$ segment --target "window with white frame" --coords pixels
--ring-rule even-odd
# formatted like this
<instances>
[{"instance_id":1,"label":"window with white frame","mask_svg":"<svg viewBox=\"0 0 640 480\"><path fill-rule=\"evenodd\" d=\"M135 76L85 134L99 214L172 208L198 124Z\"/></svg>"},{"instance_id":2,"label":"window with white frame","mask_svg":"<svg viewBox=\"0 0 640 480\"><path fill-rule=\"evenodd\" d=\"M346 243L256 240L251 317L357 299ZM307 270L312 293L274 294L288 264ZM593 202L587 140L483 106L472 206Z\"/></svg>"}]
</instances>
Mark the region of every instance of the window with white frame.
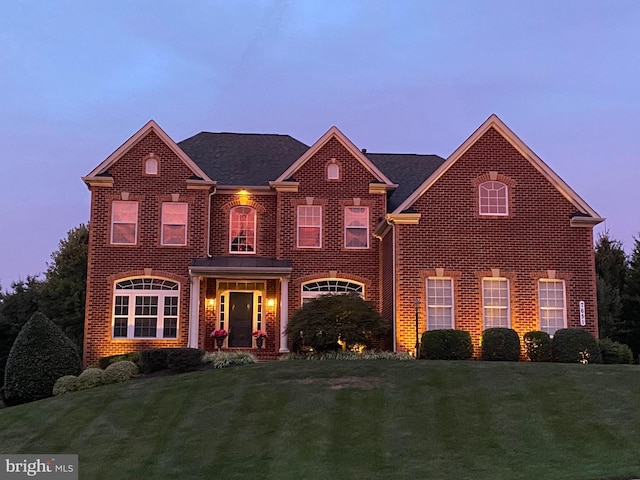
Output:
<instances>
[{"instance_id":1,"label":"window with white frame","mask_svg":"<svg viewBox=\"0 0 640 480\"><path fill-rule=\"evenodd\" d=\"M540 324L540 330L552 335L559 329L566 327L565 283L561 280L547 279L541 279L538 283L538 288Z\"/></svg>"},{"instance_id":2,"label":"window with white frame","mask_svg":"<svg viewBox=\"0 0 640 480\"><path fill-rule=\"evenodd\" d=\"M344 236L345 248L354 249L365 249L369 247L369 208L361 206L350 206L345 208L345 229Z\"/></svg>"},{"instance_id":3,"label":"window with white frame","mask_svg":"<svg viewBox=\"0 0 640 480\"><path fill-rule=\"evenodd\" d=\"M239 206L231 209L230 214L230 253L255 253L256 239L256 210L247 206Z\"/></svg>"},{"instance_id":4,"label":"window with white frame","mask_svg":"<svg viewBox=\"0 0 640 480\"><path fill-rule=\"evenodd\" d=\"M188 203L179 202L164 202L162 205L162 224L161 241L162 245L186 245L187 233Z\"/></svg>"},{"instance_id":5,"label":"window with white frame","mask_svg":"<svg viewBox=\"0 0 640 480\"><path fill-rule=\"evenodd\" d=\"M112 208L111 237L111 244L128 245L135 245L137 241L138 213L138 201L112 201Z\"/></svg>"},{"instance_id":6,"label":"window with white frame","mask_svg":"<svg viewBox=\"0 0 640 480\"><path fill-rule=\"evenodd\" d=\"M327 166L327 179L330 180L339 180L340 178L340 166L334 163L332 163Z\"/></svg>"},{"instance_id":7,"label":"window with white frame","mask_svg":"<svg viewBox=\"0 0 640 480\"><path fill-rule=\"evenodd\" d=\"M297 244L298 248L320 248L322 236L322 207L315 205L299 205L297 208Z\"/></svg>"},{"instance_id":8,"label":"window with white frame","mask_svg":"<svg viewBox=\"0 0 640 480\"><path fill-rule=\"evenodd\" d=\"M479 200L479 215L487 215L504 216L508 215L508 188L506 184L496 181L488 181L480 184L478 188Z\"/></svg>"},{"instance_id":9,"label":"window with white frame","mask_svg":"<svg viewBox=\"0 0 640 480\"><path fill-rule=\"evenodd\" d=\"M364 295L364 285L360 283L342 279L322 279L304 283L302 286L302 305L319 296L330 294L340 294L355 293L363 297Z\"/></svg>"},{"instance_id":10,"label":"window with white frame","mask_svg":"<svg viewBox=\"0 0 640 480\"><path fill-rule=\"evenodd\" d=\"M152 157L145 160L145 174L148 175L157 175L158 173L158 160Z\"/></svg>"},{"instance_id":11,"label":"window with white frame","mask_svg":"<svg viewBox=\"0 0 640 480\"><path fill-rule=\"evenodd\" d=\"M485 329L499 327L506 328L510 328L510 315L509 284L508 279L492 277L493 278L483 278L482 283L483 315Z\"/></svg>"},{"instance_id":12,"label":"window with white frame","mask_svg":"<svg viewBox=\"0 0 640 480\"><path fill-rule=\"evenodd\" d=\"M427 330L450 329L454 329L453 298L453 282L451 278L428 278L426 287L427 293Z\"/></svg>"},{"instance_id":13,"label":"window with white frame","mask_svg":"<svg viewBox=\"0 0 640 480\"><path fill-rule=\"evenodd\" d=\"M172 281L156 278L135 278L117 282L115 286L112 333L113 338L168 339L177 339L178 325L179 284Z\"/></svg>"}]
</instances>

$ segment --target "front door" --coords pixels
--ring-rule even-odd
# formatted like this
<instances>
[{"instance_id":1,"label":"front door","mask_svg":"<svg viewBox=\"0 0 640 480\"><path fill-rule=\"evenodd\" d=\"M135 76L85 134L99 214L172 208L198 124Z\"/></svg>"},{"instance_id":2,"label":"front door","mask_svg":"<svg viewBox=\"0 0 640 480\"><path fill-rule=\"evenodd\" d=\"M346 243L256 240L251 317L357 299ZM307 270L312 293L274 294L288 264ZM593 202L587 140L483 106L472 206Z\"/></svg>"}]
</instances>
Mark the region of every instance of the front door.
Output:
<instances>
[{"instance_id":1,"label":"front door","mask_svg":"<svg viewBox=\"0 0 640 480\"><path fill-rule=\"evenodd\" d=\"M253 303L253 293L249 292L229 292L229 326L228 347L235 347L252 348Z\"/></svg>"}]
</instances>

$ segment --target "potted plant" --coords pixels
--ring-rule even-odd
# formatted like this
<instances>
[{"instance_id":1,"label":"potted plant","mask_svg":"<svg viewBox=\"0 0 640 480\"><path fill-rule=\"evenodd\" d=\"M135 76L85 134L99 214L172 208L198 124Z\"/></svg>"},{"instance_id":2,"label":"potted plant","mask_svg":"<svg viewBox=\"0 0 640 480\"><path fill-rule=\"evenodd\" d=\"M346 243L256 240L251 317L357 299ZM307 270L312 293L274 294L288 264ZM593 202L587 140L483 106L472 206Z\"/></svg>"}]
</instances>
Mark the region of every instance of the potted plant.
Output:
<instances>
[{"instance_id":1,"label":"potted plant","mask_svg":"<svg viewBox=\"0 0 640 480\"><path fill-rule=\"evenodd\" d=\"M262 330L257 330L252 333L252 335L256 340L256 345L258 349L261 349L263 345L264 340L267 336L266 332Z\"/></svg>"},{"instance_id":2,"label":"potted plant","mask_svg":"<svg viewBox=\"0 0 640 480\"><path fill-rule=\"evenodd\" d=\"M224 329L215 329L211 332L210 336L215 339L216 345L218 349L218 351L220 351L226 337L228 336L228 332Z\"/></svg>"}]
</instances>

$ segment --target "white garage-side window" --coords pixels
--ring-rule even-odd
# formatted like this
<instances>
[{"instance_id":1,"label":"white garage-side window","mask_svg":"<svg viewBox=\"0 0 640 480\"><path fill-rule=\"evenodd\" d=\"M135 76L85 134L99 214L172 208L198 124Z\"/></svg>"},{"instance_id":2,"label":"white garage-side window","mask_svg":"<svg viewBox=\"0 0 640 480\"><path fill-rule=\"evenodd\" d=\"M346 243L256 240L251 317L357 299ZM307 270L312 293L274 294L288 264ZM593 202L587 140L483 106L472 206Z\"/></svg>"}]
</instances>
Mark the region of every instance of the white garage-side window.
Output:
<instances>
[{"instance_id":1,"label":"white garage-side window","mask_svg":"<svg viewBox=\"0 0 640 480\"><path fill-rule=\"evenodd\" d=\"M120 281L115 284L112 332L113 338L166 339L177 339L178 326L179 283L159 278L135 278Z\"/></svg>"}]
</instances>

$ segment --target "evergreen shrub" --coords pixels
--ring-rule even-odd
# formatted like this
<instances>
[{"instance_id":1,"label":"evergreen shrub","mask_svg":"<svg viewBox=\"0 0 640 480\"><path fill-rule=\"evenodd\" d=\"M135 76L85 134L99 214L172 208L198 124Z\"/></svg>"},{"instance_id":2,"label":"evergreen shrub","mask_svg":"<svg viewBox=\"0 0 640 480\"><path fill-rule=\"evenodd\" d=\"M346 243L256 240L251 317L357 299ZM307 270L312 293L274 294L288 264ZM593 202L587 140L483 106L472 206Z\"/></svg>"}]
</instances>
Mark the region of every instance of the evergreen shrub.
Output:
<instances>
[{"instance_id":1,"label":"evergreen shrub","mask_svg":"<svg viewBox=\"0 0 640 480\"><path fill-rule=\"evenodd\" d=\"M473 354L473 346L470 333L465 331L450 329L425 331L422 336L421 343L421 358L437 360L465 360L471 358Z\"/></svg>"},{"instance_id":2,"label":"evergreen shrub","mask_svg":"<svg viewBox=\"0 0 640 480\"><path fill-rule=\"evenodd\" d=\"M120 361L130 361L138 365L140 360L140 352L136 351L133 352L103 357L100 358L98 364L100 368L105 369L110 365Z\"/></svg>"},{"instance_id":3,"label":"evergreen shrub","mask_svg":"<svg viewBox=\"0 0 640 480\"><path fill-rule=\"evenodd\" d=\"M5 405L15 405L50 397L53 393L53 387L57 379L66 375L75 375L79 373L81 362L79 353L73 342L63 333L61 329L40 312L36 312L22 328L15 341L8 356L5 373L4 392Z\"/></svg>"},{"instance_id":4,"label":"evergreen shrub","mask_svg":"<svg viewBox=\"0 0 640 480\"><path fill-rule=\"evenodd\" d=\"M169 349L164 349L159 348L153 349L142 350L140 353L140 359L139 368L141 373L147 374L168 368L167 357Z\"/></svg>"},{"instance_id":5,"label":"evergreen shrub","mask_svg":"<svg viewBox=\"0 0 640 480\"><path fill-rule=\"evenodd\" d=\"M520 340L518 335L513 329L505 328L488 328L483 332L482 341L482 359L490 361L518 361L520 356Z\"/></svg>"},{"instance_id":6,"label":"evergreen shrub","mask_svg":"<svg viewBox=\"0 0 640 480\"><path fill-rule=\"evenodd\" d=\"M526 333L523 338L525 353L531 362L548 362L552 360L551 339L548 333L541 331L532 331Z\"/></svg>"},{"instance_id":7,"label":"evergreen shrub","mask_svg":"<svg viewBox=\"0 0 640 480\"><path fill-rule=\"evenodd\" d=\"M631 364L633 361L633 354L629 346L625 344L617 342L607 338L599 339L599 346L601 351L602 363L607 364Z\"/></svg>"},{"instance_id":8,"label":"evergreen shrub","mask_svg":"<svg viewBox=\"0 0 640 480\"><path fill-rule=\"evenodd\" d=\"M565 328L556 331L552 340L552 353L554 362L569 363L601 363L601 355L600 348L597 341L591 333L581 328Z\"/></svg>"},{"instance_id":9,"label":"evergreen shrub","mask_svg":"<svg viewBox=\"0 0 640 480\"><path fill-rule=\"evenodd\" d=\"M106 383L119 383L124 382L137 375L139 370L136 364L131 361L123 360L124 361L119 361L110 365L104 370Z\"/></svg>"},{"instance_id":10,"label":"evergreen shrub","mask_svg":"<svg viewBox=\"0 0 640 480\"><path fill-rule=\"evenodd\" d=\"M174 371L183 372L193 370L202 365L202 359L204 355L204 350L193 348L173 348L171 349L167 349L167 368Z\"/></svg>"},{"instance_id":11,"label":"evergreen shrub","mask_svg":"<svg viewBox=\"0 0 640 480\"><path fill-rule=\"evenodd\" d=\"M52 391L53 395L60 395L65 393L79 390L79 381L77 376L71 375L66 375L56 380Z\"/></svg>"},{"instance_id":12,"label":"evergreen shrub","mask_svg":"<svg viewBox=\"0 0 640 480\"><path fill-rule=\"evenodd\" d=\"M89 389L106 384L106 379L107 380L105 371L99 368L88 368L81 373L78 378L78 382L79 390Z\"/></svg>"}]
</instances>

